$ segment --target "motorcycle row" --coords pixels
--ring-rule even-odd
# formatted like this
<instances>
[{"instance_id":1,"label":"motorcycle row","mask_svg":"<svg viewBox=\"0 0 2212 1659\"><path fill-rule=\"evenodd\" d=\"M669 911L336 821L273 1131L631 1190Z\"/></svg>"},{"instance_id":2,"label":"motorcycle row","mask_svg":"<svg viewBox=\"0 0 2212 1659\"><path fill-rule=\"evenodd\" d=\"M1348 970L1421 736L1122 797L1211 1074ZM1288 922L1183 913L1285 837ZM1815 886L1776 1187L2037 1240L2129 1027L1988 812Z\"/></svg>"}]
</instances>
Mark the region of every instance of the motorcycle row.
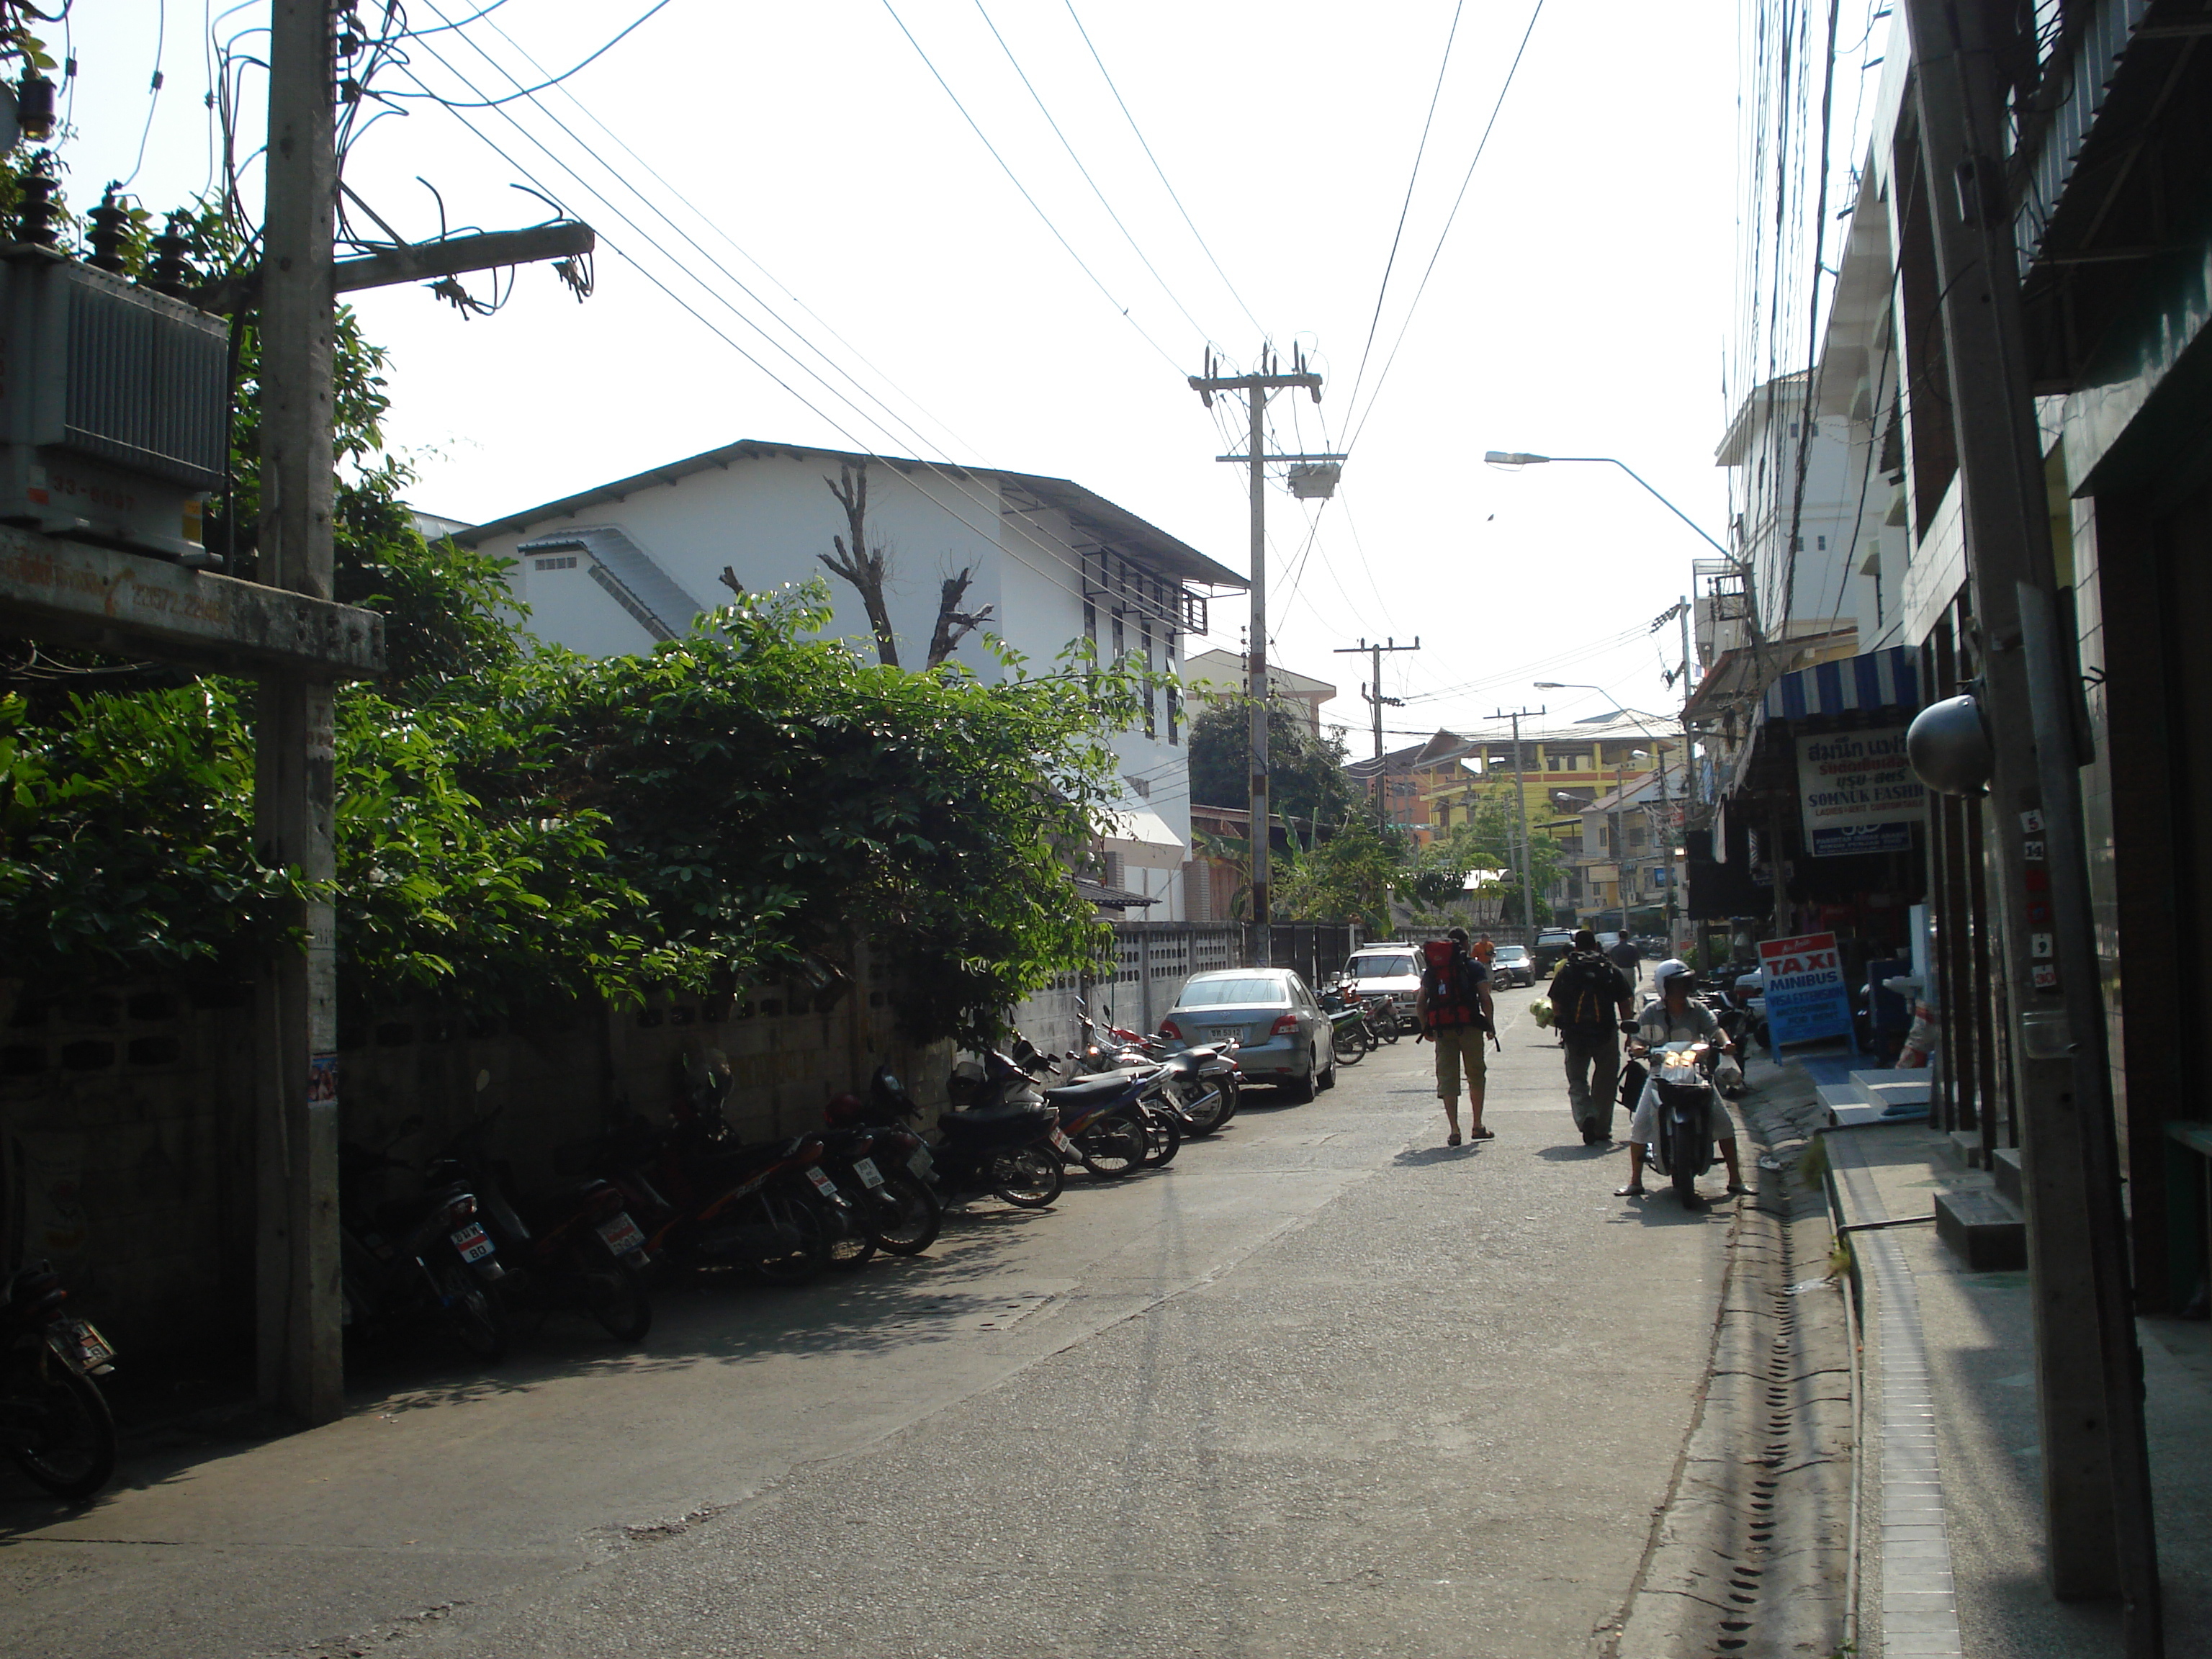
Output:
<instances>
[{"instance_id":1,"label":"motorcycle row","mask_svg":"<svg viewBox=\"0 0 2212 1659\"><path fill-rule=\"evenodd\" d=\"M487 1141L501 1108L482 1115L420 1165L352 1142L339 1148L339 1234L343 1321L350 1334L438 1331L484 1364L501 1358L516 1333L562 1312L587 1316L621 1342L641 1342L653 1322L649 1280L725 1273L779 1286L862 1268L879 1252L916 1256L936 1241L946 1210L986 1194L1030 1210L1054 1204L1071 1169L1109 1182L1170 1164L1185 1141L1217 1133L1237 1112L1243 1085L1231 1044L1170 1049L1158 1039L1095 1021L1085 1008L1078 1052L1049 1056L1021 1038L955 1066L933 1142L920 1133L924 1111L888 1066L875 1069L866 1099L848 1093L830 1102L823 1127L769 1143L743 1144L725 1115L734 1073L719 1052L690 1067L670 1121L662 1125L617 1102L601 1135L575 1159L586 1175L555 1194L526 1197ZM0 1444L31 1480L61 1498L82 1500L107 1484L116 1461L116 1427L95 1379L112 1371L115 1352L92 1325L69 1314L59 1279L41 1261L0 1281ZM412 1117L394 1129L393 1142L421 1127Z\"/></svg>"}]
</instances>

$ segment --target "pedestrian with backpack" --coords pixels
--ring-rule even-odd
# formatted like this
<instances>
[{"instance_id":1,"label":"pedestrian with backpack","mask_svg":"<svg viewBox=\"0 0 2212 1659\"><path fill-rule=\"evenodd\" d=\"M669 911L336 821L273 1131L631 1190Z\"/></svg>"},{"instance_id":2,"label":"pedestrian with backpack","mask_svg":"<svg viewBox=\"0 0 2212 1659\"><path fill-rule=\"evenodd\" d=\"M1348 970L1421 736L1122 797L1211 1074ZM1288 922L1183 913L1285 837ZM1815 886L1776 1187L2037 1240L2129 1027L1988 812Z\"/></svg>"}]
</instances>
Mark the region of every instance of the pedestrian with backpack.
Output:
<instances>
[{"instance_id":1,"label":"pedestrian with backpack","mask_svg":"<svg viewBox=\"0 0 2212 1659\"><path fill-rule=\"evenodd\" d=\"M1609 1145L1620 1065L1620 1021L1634 1017L1633 990L1625 974L1601 951L1594 932L1585 928L1574 933L1571 951L1563 960L1549 988L1553 1024L1562 1039L1571 1111L1585 1146Z\"/></svg>"},{"instance_id":2,"label":"pedestrian with backpack","mask_svg":"<svg viewBox=\"0 0 2212 1659\"><path fill-rule=\"evenodd\" d=\"M1483 1141L1495 1137L1483 1124L1486 1073L1485 1040L1494 1030L1494 1012L1488 970L1469 953L1466 929L1453 927L1444 939L1426 941L1415 1012L1423 1026L1422 1039L1435 1042L1437 1086L1449 1126L1448 1146L1462 1144L1456 1109L1463 1072L1468 1101L1468 1140Z\"/></svg>"}]
</instances>

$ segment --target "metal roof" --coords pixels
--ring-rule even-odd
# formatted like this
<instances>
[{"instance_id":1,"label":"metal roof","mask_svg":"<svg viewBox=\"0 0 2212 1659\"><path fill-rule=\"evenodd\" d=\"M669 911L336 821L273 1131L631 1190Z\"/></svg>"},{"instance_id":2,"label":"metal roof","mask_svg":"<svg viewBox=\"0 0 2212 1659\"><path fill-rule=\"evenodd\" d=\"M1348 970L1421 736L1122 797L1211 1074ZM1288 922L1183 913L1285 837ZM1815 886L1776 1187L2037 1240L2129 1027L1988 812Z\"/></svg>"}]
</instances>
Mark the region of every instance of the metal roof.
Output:
<instances>
[{"instance_id":1,"label":"metal roof","mask_svg":"<svg viewBox=\"0 0 2212 1659\"><path fill-rule=\"evenodd\" d=\"M456 534L454 540L472 548L496 536L532 530L653 488L675 485L690 476L712 470L726 471L734 462L780 457L829 460L859 465L877 460L903 473L989 478L1025 494L1039 504L1066 510L1078 533L1163 574L1215 588L1246 589L1249 580L1135 514L1069 480L996 469L825 449L769 441L744 440L514 513Z\"/></svg>"}]
</instances>

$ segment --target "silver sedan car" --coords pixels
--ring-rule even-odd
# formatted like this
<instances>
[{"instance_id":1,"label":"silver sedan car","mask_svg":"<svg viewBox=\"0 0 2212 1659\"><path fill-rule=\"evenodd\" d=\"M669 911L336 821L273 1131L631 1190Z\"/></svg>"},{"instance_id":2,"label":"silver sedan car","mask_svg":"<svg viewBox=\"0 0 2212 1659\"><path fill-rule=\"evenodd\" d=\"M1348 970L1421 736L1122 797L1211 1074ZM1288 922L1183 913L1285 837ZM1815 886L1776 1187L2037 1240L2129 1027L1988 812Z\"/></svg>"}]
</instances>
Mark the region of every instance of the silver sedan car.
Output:
<instances>
[{"instance_id":1,"label":"silver sedan car","mask_svg":"<svg viewBox=\"0 0 2212 1659\"><path fill-rule=\"evenodd\" d=\"M1160 1029L1171 1040L1196 1045L1236 1039L1241 1045L1234 1058L1249 1081L1279 1085L1292 1102L1310 1102L1317 1091L1332 1087L1335 1080L1332 1024L1302 976L1291 969L1217 969L1191 976Z\"/></svg>"}]
</instances>

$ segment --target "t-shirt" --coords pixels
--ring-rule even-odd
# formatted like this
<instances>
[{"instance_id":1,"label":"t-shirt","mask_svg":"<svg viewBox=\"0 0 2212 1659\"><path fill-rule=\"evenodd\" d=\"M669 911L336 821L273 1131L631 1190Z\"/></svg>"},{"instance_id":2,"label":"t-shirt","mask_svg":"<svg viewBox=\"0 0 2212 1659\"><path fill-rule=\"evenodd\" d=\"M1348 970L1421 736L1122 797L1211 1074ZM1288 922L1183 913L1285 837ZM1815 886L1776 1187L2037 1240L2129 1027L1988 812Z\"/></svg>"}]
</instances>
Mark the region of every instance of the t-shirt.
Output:
<instances>
[{"instance_id":1,"label":"t-shirt","mask_svg":"<svg viewBox=\"0 0 2212 1659\"><path fill-rule=\"evenodd\" d=\"M1471 948L1472 956L1486 968L1494 959L1496 946L1489 939L1484 938L1477 941Z\"/></svg>"},{"instance_id":2,"label":"t-shirt","mask_svg":"<svg viewBox=\"0 0 2212 1659\"><path fill-rule=\"evenodd\" d=\"M1616 945L1611 951L1606 953L1613 963L1629 973L1640 972L1641 953L1634 945L1624 941Z\"/></svg>"},{"instance_id":3,"label":"t-shirt","mask_svg":"<svg viewBox=\"0 0 2212 1659\"><path fill-rule=\"evenodd\" d=\"M1693 1002L1686 1003L1682 1012L1670 1019L1664 998L1656 998L1647 1003L1638 1018L1639 1036L1654 1048L1664 1043L1680 1042L1713 1042L1719 1035L1718 1024L1711 1012Z\"/></svg>"}]
</instances>

